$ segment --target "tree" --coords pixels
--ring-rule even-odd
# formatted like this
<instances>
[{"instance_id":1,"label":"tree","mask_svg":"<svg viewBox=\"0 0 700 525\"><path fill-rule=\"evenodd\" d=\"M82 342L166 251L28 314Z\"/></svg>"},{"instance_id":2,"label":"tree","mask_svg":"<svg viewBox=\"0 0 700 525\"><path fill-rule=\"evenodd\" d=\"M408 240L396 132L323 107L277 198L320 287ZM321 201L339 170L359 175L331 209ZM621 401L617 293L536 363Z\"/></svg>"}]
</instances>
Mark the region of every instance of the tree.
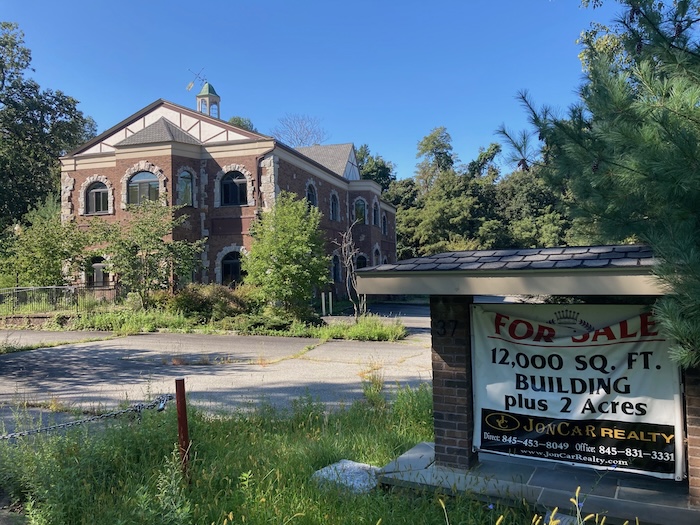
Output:
<instances>
[{"instance_id":1,"label":"tree","mask_svg":"<svg viewBox=\"0 0 700 525\"><path fill-rule=\"evenodd\" d=\"M245 273L244 281L259 287L264 299L271 304L278 304L288 313L300 318L305 318L316 289L320 289L329 282L330 261L324 250L324 239L319 227L321 214L317 207L308 204L306 200L295 200L293 193L281 192L272 208L264 213L251 225L250 233L254 240L251 250L243 257L242 268Z\"/></svg>"},{"instance_id":2,"label":"tree","mask_svg":"<svg viewBox=\"0 0 700 525\"><path fill-rule=\"evenodd\" d=\"M298 114L287 114L278 120L278 125L271 130L271 135L276 139L293 148L316 145L324 142L329 139L329 134L321 125L321 121L319 118Z\"/></svg>"},{"instance_id":3,"label":"tree","mask_svg":"<svg viewBox=\"0 0 700 525\"><path fill-rule=\"evenodd\" d=\"M57 193L60 174L58 158L63 154L95 135L95 122L77 109L77 101L59 91L42 90L36 82L25 77L31 62L31 53L24 45L23 34L14 23L0 22L0 228L19 221L35 202L42 201L51 193Z\"/></svg>"},{"instance_id":4,"label":"tree","mask_svg":"<svg viewBox=\"0 0 700 525\"><path fill-rule=\"evenodd\" d=\"M346 272L345 281L347 294L349 299L353 305L354 315L356 321L362 315L366 313L366 295L360 295L357 291L357 276L356 272L357 268L356 264L359 251L354 242L352 229L359 221L354 221L346 231L342 232L340 240L335 242L339 247L341 260Z\"/></svg>"},{"instance_id":5,"label":"tree","mask_svg":"<svg viewBox=\"0 0 700 525\"><path fill-rule=\"evenodd\" d=\"M250 119L246 117L238 116L232 116L228 121L228 123L235 126L251 132L257 133L259 131L255 127Z\"/></svg>"},{"instance_id":6,"label":"tree","mask_svg":"<svg viewBox=\"0 0 700 525\"><path fill-rule=\"evenodd\" d=\"M199 264L198 256L203 249L206 238L193 242L185 240L173 240L173 232L187 220L187 216L173 217L176 210L159 202L147 201L127 208L131 215L128 219L115 223L110 223L97 219L92 222L91 227L107 242L99 250L110 255L105 262L108 270L117 275L118 280L130 291L138 294L144 307L149 307L153 291L171 288L176 277L189 277Z\"/></svg>"},{"instance_id":7,"label":"tree","mask_svg":"<svg viewBox=\"0 0 700 525\"><path fill-rule=\"evenodd\" d=\"M418 143L417 159L423 159L417 166L417 170L416 177L422 189L426 191L430 188L435 178L441 173L452 169L458 160L452 153L451 137L445 127L439 127L434 129Z\"/></svg>"},{"instance_id":8,"label":"tree","mask_svg":"<svg viewBox=\"0 0 700 525\"><path fill-rule=\"evenodd\" d=\"M380 155L371 155L367 144L362 144L356 151L356 156L361 178L375 181L381 186L383 193L387 190L392 182L396 180L394 163L385 161Z\"/></svg>"},{"instance_id":9,"label":"tree","mask_svg":"<svg viewBox=\"0 0 700 525\"><path fill-rule=\"evenodd\" d=\"M525 93L521 97L541 141L541 147L533 153L514 141L515 150L523 162L530 165L541 163L546 175L569 195L576 228L593 241L623 242L640 240L649 243L661 261L655 271L671 292L656 304L656 313L666 334L677 342L671 349L672 357L684 366L700 366L700 221L697 214L700 197L700 102L700 46L698 42L699 1L665 2L646 0L622 1L628 11L621 21L617 35L629 62L611 60L608 52L600 52L590 43L587 52L587 76L579 92L580 102L572 106L564 118L557 118L549 108L537 108Z\"/></svg>"},{"instance_id":10,"label":"tree","mask_svg":"<svg viewBox=\"0 0 700 525\"><path fill-rule=\"evenodd\" d=\"M76 271L84 266L85 256L85 249L90 243L89 235L72 222L62 223L60 216L60 205L55 195L49 195L45 200L24 215L22 223L16 223L10 230L4 250L4 255L0 263L4 274L13 277L13 286L63 286Z\"/></svg>"}]
</instances>

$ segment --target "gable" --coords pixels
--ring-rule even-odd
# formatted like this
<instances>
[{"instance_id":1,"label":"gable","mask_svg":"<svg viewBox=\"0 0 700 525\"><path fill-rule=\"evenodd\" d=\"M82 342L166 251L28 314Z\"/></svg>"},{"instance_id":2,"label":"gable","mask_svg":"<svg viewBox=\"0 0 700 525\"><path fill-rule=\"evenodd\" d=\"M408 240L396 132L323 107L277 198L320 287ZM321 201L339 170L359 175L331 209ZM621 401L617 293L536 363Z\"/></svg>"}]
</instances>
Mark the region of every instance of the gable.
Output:
<instances>
[{"instance_id":1,"label":"gable","mask_svg":"<svg viewBox=\"0 0 700 525\"><path fill-rule=\"evenodd\" d=\"M350 143L345 144L323 145L317 145L306 147L299 147L295 150L332 171L334 173L348 180L359 180L360 177L354 152L354 146Z\"/></svg>"},{"instance_id":2,"label":"gable","mask_svg":"<svg viewBox=\"0 0 700 525\"><path fill-rule=\"evenodd\" d=\"M175 104L160 100L138 112L69 154L69 156L76 155L110 153L115 151L117 145L123 141L130 143L127 139L153 125L162 119L173 125L192 138L186 142L206 144L264 138L264 136L241 129L219 120Z\"/></svg>"}]
</instances>

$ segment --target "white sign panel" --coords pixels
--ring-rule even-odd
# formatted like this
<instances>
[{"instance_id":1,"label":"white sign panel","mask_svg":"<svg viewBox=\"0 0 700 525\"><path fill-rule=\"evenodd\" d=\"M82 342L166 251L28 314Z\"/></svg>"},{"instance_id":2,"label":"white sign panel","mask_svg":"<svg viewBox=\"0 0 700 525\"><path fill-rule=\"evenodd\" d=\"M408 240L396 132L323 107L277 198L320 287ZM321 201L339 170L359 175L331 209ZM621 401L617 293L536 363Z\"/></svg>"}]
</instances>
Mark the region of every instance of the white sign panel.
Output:
<instances>
[{"instance_id":1,"label":"white sign panel","mask_svg":"<svg viewBox=\"0 0 700 525\"><path fill-rule=\"evenodd\" d=\"M679 368L670 361L667 341L662 338L650 312L639 306L561 305L479 305L472 309L472 343L475 422L474 446L478 450L581 465L649 474L660 478L683 479L684 472L682 415Z\"/></svg>"}]
</instances>

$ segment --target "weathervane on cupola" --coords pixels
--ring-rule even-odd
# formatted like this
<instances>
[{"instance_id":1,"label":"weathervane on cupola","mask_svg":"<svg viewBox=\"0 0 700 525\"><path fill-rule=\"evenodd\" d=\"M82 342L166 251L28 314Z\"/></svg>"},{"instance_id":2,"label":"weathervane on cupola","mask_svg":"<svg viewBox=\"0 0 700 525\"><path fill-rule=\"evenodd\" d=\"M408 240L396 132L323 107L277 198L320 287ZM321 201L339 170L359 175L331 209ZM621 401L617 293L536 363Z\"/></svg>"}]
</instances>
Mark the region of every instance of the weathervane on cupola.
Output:
<instances>
[{"instance_id":1,"label":"weathervane on cupola","mask_svg":"<svg viewBox=\"0 0 700 525\"><path fill-rule=\"evenodd\" d=\"M195 81L199 80L202 84L202 87L199 93L196 97L197 101L197 111L212 117L219 119L220 118L220 98L211 84L201 74L204 68L202 68L198 73L194 73L190 70L191 73L193 73L195 78L188 84L187 89L189 91L194 87Z\"/></svg>"}]
</instances>

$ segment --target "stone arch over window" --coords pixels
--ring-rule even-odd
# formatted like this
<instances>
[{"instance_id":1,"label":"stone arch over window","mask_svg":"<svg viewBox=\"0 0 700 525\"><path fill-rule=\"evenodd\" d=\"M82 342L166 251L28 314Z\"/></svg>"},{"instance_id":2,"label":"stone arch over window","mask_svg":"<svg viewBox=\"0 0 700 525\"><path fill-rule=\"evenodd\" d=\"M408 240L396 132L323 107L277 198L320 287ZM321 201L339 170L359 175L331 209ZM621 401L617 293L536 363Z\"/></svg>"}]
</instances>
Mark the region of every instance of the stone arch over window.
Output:
<instances>
[{"instance_id":1,"label":"stone arch over window","mask_svg":"<svg viewBox=\"0 0 700 525\"><path fill-rule=\"evenodd\" d=\"M114 187L107 177L100 175L94 175L87 178L81 186L79 194L79 215L96 214L114 214ZM91 191L99 193L100 185L103 187L106 194L106 202L104 195L90 195ZM106 208L96 211L98 207L94 204L98 204L101 209L106 203ZM95 199L99 199L99 203L95 202Z\"/></svg>"},{"instance_id":2,"label":"stone arch over window","mask_svg":"<svg viewBox=\"0 0 700 525\"><path fill-rule=\"evenodd\" d=\"M367 216L367 203L365 199L361 197L357 197L353 203L352 214L352 218L353 222L356 221L360 224L367 224L368 217Z\"/></svg>"},{"instance_id":3,"label":"stone arch over window","mask_svg":"<svg viewBox=\"0 0 700 525\"><path fill-rule=\"evenodd\" d=\"M380 225L380 209L378 201L376 197L375 196L374 201L372 207L372 225L379 227Z\"/></svg>"},{"instance_id":4,"label":"stone arch over window","mask_svg":"<svg viewBox=\"0 0 700 525\"><path fill-rule=\"evenodd\" d=\"M318 194L315 183L312 179L309 179L306 184L306 199L308 204L318 207Z\"/></svg>"},{"instance_id":5,"label":"stone arch over window","mask_svg":"<svg viewBox=\"0 0 700 525\"><path fill-rule=\"evenodd\" d=\"M357 269L364 268L368 266L368 258L365 253L361 253L357 255L356 260L356 267Z\"/></svg>"},{"instance_id":6,"label":"stone arch over window","mask_svg":"<svg viewBox=\"0 0 700 525\"><path fill-rule=\"evenodd\" d=\"M330 208L329 217L331 221L340 221L340 207L338 194L335 190L331 190L330 201Z\"/></svg>"},{"instance_id":7,"label":"stone arch over window","mask_svg":"<svg viewBox=\"0 0 700 525\"><path fill-rule=\"evenodd\" d=\"M184 166L179 168L175 178L176 184L176 190L175 201L177 205L181 205L197 207L197 197L196 193L197 185L197 180L196 171L192 168L188 166Z\"/></svg>"},{"instance_id":8,"label":"stone arch over window","mask_svg":"<svg viewBox=\"0 0 700 525\"><path fill-rule=\"evenodd\" d=\"M372 265L375 266L379 265L381 262L381 251L378 244L375 244L372 255Z\"/></svg>"},{"instance_id":9,"label":"stone arch over window","mask_svg":"<svg viewBox=\"0 0 700 525\"><path fill-rule=\"evenodd\" d=\"M382 216L381 226L382 234L385 236L389 235L388 234L388 221L386 213L383 213Z\"/></svg>"},{"instance_id":10,"label":"stone arch over window","mask_svg":"<svg viewBox=\"0 0 700 525\"><path fill-rule=\"evenodd\" d=\"M241 258L246 253L245 248L234 244L223 248L217 255L215 263L215 282L219 284L230 285L233 283L240 282L242 277L241 264Z\"/></svg>"},{"instance_id":11,"label":"stone arch over window","mask_svg":"<svg viewBox=\"0 0 700 525\"><path fill-rule=\"evenodd\" d=\"M103 287L110 286L111 282L111 274L106 270L107 262L105 258L101 256L94 256L89 261L88 265L85 270L85 277L84 281L86 286L91 287Z\"/></svg>"},{"instance_id":12,"label":"stone arch over window","mask_svg":"<svg viewBox=\"0 0 700 525\"><path fill-rule=\"evenodd\" d=\"M215 177L214 182L214 207L218 207L225 206L222 191L222 181L228 174L233 174L234 179L237 172L243 175L245 180L245 203L239 205L254 205L253 176L251 172L246 169L243 165L237 164L231 164L222 167ZM239 184L243 183L242 179L238 178Z\"/></svg>"},{"instance_id":13,"label":"stone arch over window","mask_svg":"<svg viewBox=\"0 0 700 525\"><path fill-rule=\"evenodd\" d=\"M121 180L121 209L126 209L129 203L128 199L129 189L129 183L134 176L141 173L149 172L154 175L157 180L158 186L158 198L164 198L166 206L168 204L167 195L167 190L166 186L167 180L162 169L150 162L142 160L127 170Z\"/></svg>"}]
</instances>

